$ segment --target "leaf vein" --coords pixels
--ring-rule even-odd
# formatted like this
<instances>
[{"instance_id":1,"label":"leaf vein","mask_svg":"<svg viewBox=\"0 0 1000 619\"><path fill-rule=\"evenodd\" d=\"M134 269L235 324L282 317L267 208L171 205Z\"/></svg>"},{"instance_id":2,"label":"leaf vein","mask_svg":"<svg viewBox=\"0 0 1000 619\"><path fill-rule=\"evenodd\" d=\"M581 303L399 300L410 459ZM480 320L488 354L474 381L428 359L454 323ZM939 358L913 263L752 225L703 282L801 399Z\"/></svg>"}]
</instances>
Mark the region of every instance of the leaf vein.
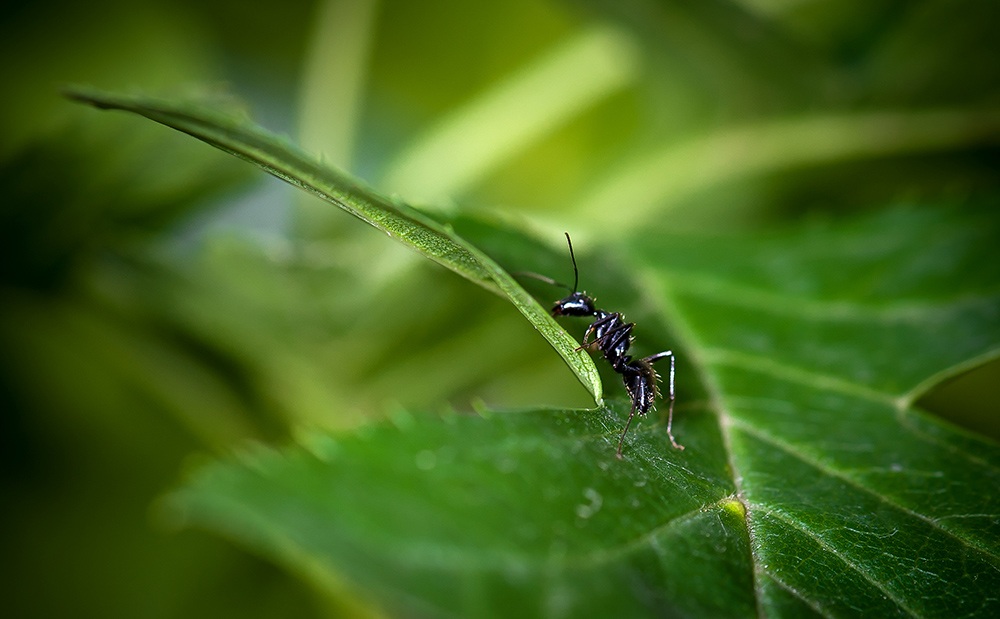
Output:
<instances>
[{"instance_id":1,"label":"leaf vein","mask_svg":"<svg viewBox=\"0 0 1000 619\"><path fill-rule=\"evenodd\" d=\"M733 484L736 490L735 498L743 504L746 515L744 520L749 541L749 546L754 567L753 574L755 605L759 619L765 619L760 583L760 572L763 568L757 552L757 546L753 529L749 524L752 516L750 506L746 500L742 484L742 478L735 460L731 439L730 426L732 419L724 407L719 387L706 371L708 366L703 357L703 352L708 349L699 340L690 324L683 318L682 313L667 291L660 288L659 300L665 316L670 315L683 349L691 358L691 364L705 388L709 403L708 408L715 412ZM645 291L658 290L651 284L650 277L647 273L643 278Z\"/></svg>"},{"instance_id":2,"label":"leaf vein","mask_svg":"<svg viewBox=\"0 0 1000 619\"><path fill-rule=\"evenodd\" d=\"M735 496L727 496L713 503L701 506L670 519L638 537L612 548L601 549L573 557L566 557L565 564L576 566L583 564L590 566L602 565L628 555L648 545L656 552L656 548L654 542L662 535L670 530L714 509L719 509L723 505L733 500Z\"/></svg>"},{"instance_id":3,"label":"leaf vein","mask_svg":"<svg viewBox=\"0 0 1000 619\"><path fill-rule=\"evenodd\" d=\"M882 404L888 404L895 407L898 399L895 395L876 390L856 382L831 375L799 369L775 361L767 357L730 349L713 347L706 350L705 359L707 363L745 369L768 376L775 379L825 390L838 392Z\"/></svg>"},{"instance_id":4,"label":"leaf vein","mask_svg":"<svg viewBox=\"0 0 1000 619\"><path fill-rule=\"evenodd\" d=\"M922 303L910 302L887 303L882 305L854 303L836 300L818 300L805 297L770 292L758 287L745 286L719 279L712 279L702 275L692 276L668 271L660 275L669 278L673 287L687 294L726 305L763 311L772 315L795 316L807 319L837 321L873 321L922 323L931 320L938 320L953 313L981 304L995 304L1000 294L1000 289L987 291L981 294L962 295L954 298Z\"/></svg>"},{"instance_id":5,"label":"leaf vein","mask_svg":"<svg viewBox=\"0 0 1000 619\"><path fill-rule=\"evenodd\" d=\"M867 573L864 569L812 531L805 525L794 518L789 516L773 506L766 506L762 504L756 504L761 510L812 539L825 551L836 557L846 566L857 573L880 591L901 609L912 617L923 618L920 614L909 606L886 586L873 576Z\"/></svg>"},{"instance_id":6,"label":"leaf vein","mask_svg":"<svg viewBox=\"0 0 1000 619\"><path fill-rule=\"evenodd\" d=\"M801 452L791 445L742 421L733 419L732 423L737 426L743 431L782 450L790 455L830 476L834 477L867 494L872 496L888 505L928 524L935 529L958 541L962 545L979 552L996 562L1000 562L1000 557L951 531L941 526L936 520L908 508L887 496L882 495L867 487L846 473Z\"/></svg>"},{"instance_id":7,"label":"leaf vein","mask_svg":"<svg viewBox=\"0 0 1000 619\"><path fill-rule=\"evenodd\" d=\"M915 407L899 408L896 415L900 425L917 437L921 439L934 444L970 462L992 471L1000 476L1000 467L967 451L922 430L913 423L913 418L921 413Z\"/></svg>"}]
</instances>

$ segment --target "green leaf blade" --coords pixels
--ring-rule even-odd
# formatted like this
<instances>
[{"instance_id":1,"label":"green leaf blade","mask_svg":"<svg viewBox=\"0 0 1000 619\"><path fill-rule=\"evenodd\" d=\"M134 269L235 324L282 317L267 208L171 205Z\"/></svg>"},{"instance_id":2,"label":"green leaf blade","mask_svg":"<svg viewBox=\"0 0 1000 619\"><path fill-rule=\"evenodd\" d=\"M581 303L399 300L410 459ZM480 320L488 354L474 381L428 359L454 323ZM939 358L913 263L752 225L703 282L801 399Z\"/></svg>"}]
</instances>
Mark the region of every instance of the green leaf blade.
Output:
<instances>
[{"instance_id":1,"label":"green leaf blade","mask_svg":"<svg viewBox=\"0 0 1000 619\"><path fill-rule=\"evenodd\" d=\"M442 265L487 288L494 289L492 278L466 250L458 245L438 226L416 212L379 195L343 173L322 165L317 159L301 151L285 139L268 132L243 119L192 104L162 100L150 97L117 95L88 89L71 89L66 96L102 109L114 109L132 112L183 132L238 157L291 184L316 195L409 245Z\"/></svg>"},{"instance_id":2,"label":"green leaf blade","mask_svg":"<svg viewBox=\"0 0 1000 619\"><path fill-rule=\"evenodd\" d=\"M492 291L507 297L551 344L600 405L604 397L600 377L589 354L576 349L576 343L535 300L495 263L445 226L400 202L382 196L345 173L324 165L287 141L243 119L189 103L167 101L150 97L117 95L89 89L73 88L65 92L70 98L99 108L128 111L181 131L257 166L263 170L340 208L375 227L441 265Z\"/></svg>"},{"instance_id":3,"label":"green leaf blade","mask_svg":"<svg viewBox=\"0 0 1000 619\"><path fill-rule=\"evenodd\" d=\"M171 505L192 521L231 532L248 530L267 548L298 548L345 573L348 578L398 604L415 596L424 612L481 616L648 616L663 601L699 616L751 616L749 545L742 510L731 508L733 487L719 456L723 445L700 444L701 452L664 466L656 453L670 444L662 433L643 429L649 443L624 462L616 459L617 433L627 409L621 402L613 414L600 411L537 411L439 420L419 417L401 428L382 426L365 436L311 437L312 451L269 452L248 458L245 467L219 466L206 469L186 488L170 498ZM730 595L711 601L721 581ZM689 571L686 565L697 559L704 569ZM708 434L713 420L700 414Z\"/></svg>"}]
</instances>

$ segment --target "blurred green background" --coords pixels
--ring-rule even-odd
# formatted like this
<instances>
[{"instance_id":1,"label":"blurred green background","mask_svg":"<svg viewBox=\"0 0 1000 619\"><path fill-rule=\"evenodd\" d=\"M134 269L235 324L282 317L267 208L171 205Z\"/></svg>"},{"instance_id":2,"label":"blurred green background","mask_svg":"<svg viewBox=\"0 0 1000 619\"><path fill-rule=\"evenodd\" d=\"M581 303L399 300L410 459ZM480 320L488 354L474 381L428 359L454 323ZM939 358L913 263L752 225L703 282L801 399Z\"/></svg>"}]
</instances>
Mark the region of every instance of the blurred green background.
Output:
<instances>
[{"instance_id":1,"label":"blurred green background","mask_svg":"<svg viewBox=\"0 0 1000 619\"><path fill-rule=\"evenodd\" d=\"M229 2L95 0L89 3L4 3L0 20L4 94L0 101L0 373L5 606L13 617L209 617L338 616L351 611L342 599L325 598L278 568L206 533L172 530L156 519L155 499L189 467L252 441L281 442L305 428L354 426L398 407L467 409L478 399L494 407L590 405L586 393L550 348L507 303L398 247L376 231L206 145L141 119L89 110L57 95L62 84L205 98L247 107L253 117L375 186L446 217L530 230L537 240L527 263L561 280L571 277L560 233L569 229L594 273L609 248L639 228L724 232L813 218L828 218L905 203L996 206L1000 188L1000 6L985 0L821 0L431 1ZM998 438L998 368L994 363L940 387L923 404L965 426Z\"/></svg>"}]
</instances>

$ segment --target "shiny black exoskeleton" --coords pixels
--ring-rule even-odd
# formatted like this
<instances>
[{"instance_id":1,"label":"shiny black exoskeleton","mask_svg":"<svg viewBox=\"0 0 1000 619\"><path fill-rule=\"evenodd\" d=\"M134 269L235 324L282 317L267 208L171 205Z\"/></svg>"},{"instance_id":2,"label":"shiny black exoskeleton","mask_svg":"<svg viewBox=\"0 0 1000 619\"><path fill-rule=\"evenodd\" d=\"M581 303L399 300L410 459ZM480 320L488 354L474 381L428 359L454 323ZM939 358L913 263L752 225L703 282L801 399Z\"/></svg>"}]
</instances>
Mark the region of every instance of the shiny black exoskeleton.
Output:
<instances>
[{"instance_id":1,"label":"shiny black exoskeleton","mask_svg":"<svg viewBox=\"0 0 1000 619\"><path fill-rule=\"evenodd\" d=\"M669 378L669 395L670 401L667 428L668 437L675 448L684 449L674 439L672 432L672 418L675 395L674 390L675 360L672 351L666 351L640 359L633 359L628 353L633 338L631 333L636 323L627 323L619 312L610 313L596 307L593 300L584 292L577 292L578 272L570 238L567 232L566 236L574 269L574 285L570 295L554 304L552 316L594 317L594 321L585 332L583 342L579 349L597 347L614 370L622 376L623 382L632 401L632 408L618 446L617 457L622 458L621 451L624 439L633 418L637 414L641 416L655 408L659 378L653 367L654 362L669 356L671 362ZM535 277L569 289L569 287L547 277L530 274Z\"/></svg>"}]
</instances>

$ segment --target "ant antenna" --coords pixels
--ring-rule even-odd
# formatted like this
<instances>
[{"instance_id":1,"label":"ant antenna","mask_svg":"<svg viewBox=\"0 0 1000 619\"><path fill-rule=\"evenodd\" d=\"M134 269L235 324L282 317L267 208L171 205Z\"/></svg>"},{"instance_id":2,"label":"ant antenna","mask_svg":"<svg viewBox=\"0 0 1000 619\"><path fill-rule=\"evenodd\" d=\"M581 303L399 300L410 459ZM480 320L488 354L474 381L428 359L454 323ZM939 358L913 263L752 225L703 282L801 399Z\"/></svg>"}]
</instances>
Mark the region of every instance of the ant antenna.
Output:
<instances>
[{"instance_id":1,"label":"ant antenna","mask_svg":"<svg viewBox=\"0 0 1000 619\"><path fill-rule=\"evenodd\" d=\"M574 267L574 283L572 291L576 294L578 287L578 270L576 261L570 236L567 231L565 234L568 244L572 262Z\"/></svg>"},{"instance_id":2,"label":"ant antenna","mask_svg":"<svg viewBox=\"0 0 1000 619\"><path fill-rule=\"evenodd\" d=\"M565 234L569 246L569 250L574 269L574 284L572 288L566 284L557 281L549 277L532 272L522 271L512 273L513 275L530 277L544 282L553 285L564 288L571 291L574 295L578 288L578 270L573 249L571 240L567 231Z\"/></svg>"}]
</instances>

